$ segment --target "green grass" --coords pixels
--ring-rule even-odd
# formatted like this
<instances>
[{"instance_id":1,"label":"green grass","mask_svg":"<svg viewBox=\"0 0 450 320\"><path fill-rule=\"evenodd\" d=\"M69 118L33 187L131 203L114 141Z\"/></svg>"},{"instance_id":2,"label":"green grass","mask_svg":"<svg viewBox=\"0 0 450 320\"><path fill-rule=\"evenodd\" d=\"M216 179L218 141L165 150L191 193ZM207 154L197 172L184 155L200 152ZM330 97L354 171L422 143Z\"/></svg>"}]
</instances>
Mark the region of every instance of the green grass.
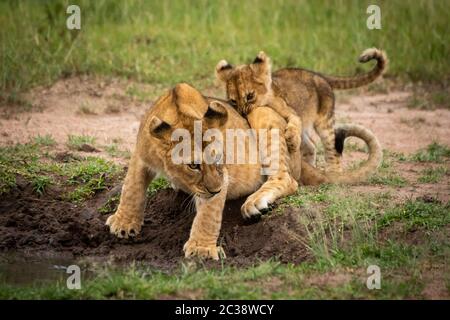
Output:
<instances>
[{"instance_id":1,"label":"green grass","mask_svg":"<svg viewBox=\"0 0 450 320\"><path fill-rule=\"evenodd\" d=\"M44 146L52 146L56 145L56 142L54 138L49 134L45 135L42 136L40 135L34 137L34 143Z\"/></svg>"},{"instance_id":2,"label":"green grass","mask_svg":"<svg viewBox=\"0 0 450 320\"><path fill-rule=\"evenodd\" d=\"M119 170L117 166L101 158L93 157L87 157L84 161L72 166L66 167L63 170L63 174L68 176L68 183L77 186L76 189L69 193L66 197L71 201L76 202L80 202L89 198L97 192L106 189L107 185L107 178L109 177L116 176Z\"/></svg>"},{"instance_id":3,"label":"green grass","mask_svg":"<svg viewBox=\"0 0 450 320\"><path fill-rule=\"evenodd\" d=\"M423 228L427 230L436 229L446 225L450 223L450 203L445 205L438 203L427 203L421 200L408 200L406 203L388 210L378 222L379 227L385 227L390 225L394 222L399 221L405 223L406 230L413 230L419 228Z\"/></svg>"},{"instance_id":4,"label":"green grass","mask_svg":"<svg viewBox=\"0 0 450 320\"><path fill-rule=\"evenodd\" d=\"M382 290L368 290L365 285L365 278L350 274L350 279L335 286L316 283L307 283L318 273L308 270L308 266L300 267L281 265L274 262L267 262L245 270L228 267L218 271L203 269L193 271L187 270L181 271L174 275L170 275L149 269L132 267L124 271L105 269L96 279L83 282L81 290L69 290L65 288L65 283L61 282L53 285L28 288L20 288L0 285L0 299L35 299L45 297L51 299L150 299L168 297L177 298L190 297L206 299L330 299L367 298L402 298L406 296L412 296L419 297L423 284L413 277L402 279L394 276L386 275L382 283ZM268 289L269 285L273 290Z\"/></svg>"},{"instance_id":5,"label":"green grass","mask_svg":"<svg viewBox=\"0 0 450 320\"><path fill-rule=\"evenodd\" d=\"M428 168L422 171L421 175L418 180L421 183L436 183L443 179L444 177L445 176L449 174L449 172L448 168L440 166L441 167L432 168Z\"/></svg>"},{"instance_id":6,"label":"green grass","mask_svg":"<svg viewBox=\"0 0 450 320\"><path fill-rule=\"evenodd\" d=\"M78 136L76 135L68 135L68 138L67 145L69 149L81 151L83 146L83 145L87 144L88 145L94 145L96 139L93 137L85 135Z\"/></svg>"},{"instance_id":7,"label":"green grass","mask_svg":"<svg viewBox=\"0 0 450 320\"><path fill-rule=\"evenodd\" d=\"M32 183L34 188L38 193L42 193L45 191L45 187L51 183L51 180L47 179L47 175L43 173L39 161L41 153L40 146L34 143L28 144L18 144L13 146L3 147L0 148L0 194L6 193L16 186L16 176L20 175Z\"/></svg>"},{"instance_id":8,"label":"green grass","mask_svg":"<svg viewBox=\"0 0 450 320\"><path fill-rule=\"evenodd\" d=\"M152 98L154 94L154 92L138 88L136 85L132 84L133 85L128 86L126 92L127 95L141 102L146 102L151 101Z\"/></svg>"},{"instance_id":9,"label":"green grass","mask_svg":"<svg viewBox=\"0 0 450 320\"><path fill-rule=\"evenodd\" d=\"M450 204L428 203L421 200L408 200L400 204L392 204L392 194L386 192L371 194L353 194L344 190L337 185L329 185L315 188L302 188L295 195L285 198L281 205L281 211L286 207L298 207L302 209L299 220L306 229L307 238L304 242L309 249L316 261L317 266L322 265L327 269L331 266L338 267L351 267L372 264L388 267L399 267L415 263L417 250L423 252L430 251L430 244L425 239L425 248L415 248L407 243L384 241L380 234L380 230L387 228L395 222L401 222L403 232L421 229L429 232L440 230L450 224Z\"/></svg>"},{"instance_id":10,"label":"green grass","mask_svg":"<svg viewBox=\"0 0 450 320\"><path fill-rule=\"evenodd\" d=\"M117 144L113 143L113 144L108 145L104 148L107 153L112 157L117 157L129 159L131 155L129 151L125 150L121 150Z\"/></svg>"},{"instance_id":11,"label":"green grass","mask_svg":"<svg viewBox=\"0 0 450 320\"><path fill-rule=\"evenodd\" d=\"M308 203L315 203L324 202L329 200L329 191L335 189L335 185L325 184L312 189L310 188L299 188L295 194L290 196L285 197L282 201L282 206L279 208L282 209L287 205L295 207L300 207Z\"/></svg>"},{"instance_id":12,"label":"green grass","mask_svg":"<svg viewBox=\"0 0 450 320\"><path fill-rule=\"evenodd\" d=\"M380 193L371 195L357 194L352 195L344 192L336 185L331 185L325 188L309 189L287 199L286 203L291 206L296 203L303 209L299 216L299 220L306 230L305 244L318 263L327 266L336 266L343 263L343 257L357 264L365 263L365 259L359 250L359 244L376 246L377 240L377 229L374 223L375 219L380 213L380 208L387 206L392 196L388 193Z\"/></svg>"},{"instance_id":13,"label":"green grass","mask_svg":"<svg viewBox=\"0 0 450 320\"><path fill-rule=\"evenodd\" d=\"M150 184L147 190L147 195L150 196L154 195L157 191L170 188L170 184L169 181L162 177L155 179L150 183Z\"/></svg>"},{"instance_id":14,"label":"green grass","mask_svg":"<svg viewBox=\"0 0 450 320\"><path fill-rule=\"evenodd\" d=\"M46 188L53 182L52 178L51 178L47 176L36 176L32 178L33 191L34 190L37 194L41 195L45 192Z\"/></svg>"},{"instance_id":15,"label":"green grass","mask_svg":"<svg viewBox=\"0 0 450 320\"><path fill-rule=\"evenodd\" d=\"M110 185L111 181L120 177L121 169L116 165L99 157L86 157L62 163L55 161L49 149L45 143L18 144L14 146L0 147L0 194L5 193L16 187L16 180L17 176L23 177L27 182L31 184L36 194L41 195L45 193L48 186L54 184L63 187L67 193L62 197L70 201L77 202L84 201L92 196L97 192L105 189ZM35 141L41 141L38 137Z\"/></svg>"},{"instance_id":16,"label":"green grass","mask_svg":"<svg viewBox=\"0 0 450 320\"><path fill-rule=\"evenodd\" d=\"M398 172L393 166L394 161L398 159L398 158L403 156L391 152L387 150L384 150L382 163L380 167L374 175L369 178L369 183L376 185L383 185L395 187L402 187L407 184L407 180L401 176Z\"/></svg>"},{"instance_id":17,"label":"green grass","mask_svg":"<svg viewBox=\"0 0 450 320\"><path fill-rule=\"evenodd\" d=\"M116 211L119 203L120 198L120 194L116 195L115 195L108 199L104 205L97 210L102 214L107 214L112 213Z\"/></svg>"},{"instance_id":18,"label":"green grass","mask_svg":"<svg viewBox=\"0 0 450 320\"><path fill-rule=\"evenodd\" d=\"M384 185L389 186L400 187L404 186L408 183L405 179L398 175L383 175L377 174L379 175L375 175L369 179L370 183L377 185Z\"/></svg>"},{"instance_id":19,"label":"green grass","mask_svg":"<svg viewBox=\"0 0 450 320\"><path fill-rule=\"evenodd\" d=\"M194 3L187 1L120 1L102 0L16 1L10 0L0 2L0 62L2 66L0 73L0 91L4 100L37 84L48 84L63 76L81 73L130 77L138 81L167 86L184 80L202 88L213 84L213 69L219 60L225 58L234 63L250 62L260 50L265 50L272 58L275 68L283 66L301 66L330 74L352 74L361 67L355 60L365 48L376 46L386 50L391 60L389 74L415 80L440 80L449 74L450 35L447 31L448 23L448 2L419 0L413 3L402 1L322 1L270 0L262 2L255 0L226 2L201 0ZM81 30L67 30L65 26L67 16L65 12L68 4L77 4L81 7L82 23ZM369 30L366 26L368 4L378 4L382 11L382 30Z\"/></svg>"},{"instance_id":20,"label":"green grass","mask_svg":"<svg viewBox=\"0 0 450 320\"><path fill-rule=\"evenodd\" d=\"M411 160L413 161L422 162L442 162L445 158L449 158L450 156L450 149L448 146L442 145L436 142L431 143L433 144L428 145L426 149L418 151L418 152L411 156Z\"/></svg>"},{"instance_id":21,"label":"green grass","mask_svg":"<svg viewBox=\"0 0 450 320\"><path fill-rule=\"evenodd\" d=\"M450 94L449 90L445 88L447 86L444 80L444 85L430 86L417 86L413 88L413 93L408 102L407 106L412 109L429 110L434 110L438 108L450 109Z\"/></svg>"}]
</instances>

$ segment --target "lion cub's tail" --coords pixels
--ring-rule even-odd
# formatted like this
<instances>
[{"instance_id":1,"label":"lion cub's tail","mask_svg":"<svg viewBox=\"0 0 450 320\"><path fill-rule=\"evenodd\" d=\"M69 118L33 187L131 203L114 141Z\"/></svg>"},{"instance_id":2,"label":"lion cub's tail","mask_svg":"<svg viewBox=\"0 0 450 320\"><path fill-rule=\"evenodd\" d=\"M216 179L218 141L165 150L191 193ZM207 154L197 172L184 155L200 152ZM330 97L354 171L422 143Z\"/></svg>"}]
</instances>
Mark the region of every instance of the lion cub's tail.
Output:
<instances>
[{"instance_id":1,"label":"lion cub's tail","mask_svg":"<svg viewBox=\"0 0 450 320\"><path fill-rule=\"evenodd\" d=\"M339 174L325 173L331 182L346 183L354 183L367 180L376 170L381 164L383 155L381 147L378 140L372 132L366 128L362 126L354 124L347 124L336 127L336 140L335 142L337 150L342 152L344 144L344 140L348 137L356 137L362 139L367 144L369 151L369 158L362 166L354 170L344 172Z\"/></svg>"},{"instance_id":2,"label":"lion cub's tail","mask_svg":"<svg viewBox=\"0 0 450 320\"><path fill-rule=\"evenodd\" d=\"M365 63L371 60L376 60L377 62L374 68L370 71L366 73L352 77L337 77L325 75L322 75L327 81L333 89L347 89L359 87L370 83L380 76L386 71L388 63L388 59L386 54L384 51L374 48L369 48L362 53L359 58L359 62Z\"/></svg>"},{"instance_id":3,"label":"lion cub's tail","mask_svg":"<svg viewBox=\"0 0 450 320\"><path fill-rule=\"evenodd\" d=\"M348 137L356 137L362 139L367 144L369 151L369 158L362 166L354 170L337 173L324 172L316 169L304 161L302 161L302 170L301 179L303 184L308 185L315 185L323 183L341 183L348 184L360 182L367 180L376 170L381 164L383 155L381 147L378 140L370 130L362 126L354 124L347 124L345 125L341 125L336 128L336 150L341 153L342 153L344 145L344 140Z\"/></svg>"}]
</instances>

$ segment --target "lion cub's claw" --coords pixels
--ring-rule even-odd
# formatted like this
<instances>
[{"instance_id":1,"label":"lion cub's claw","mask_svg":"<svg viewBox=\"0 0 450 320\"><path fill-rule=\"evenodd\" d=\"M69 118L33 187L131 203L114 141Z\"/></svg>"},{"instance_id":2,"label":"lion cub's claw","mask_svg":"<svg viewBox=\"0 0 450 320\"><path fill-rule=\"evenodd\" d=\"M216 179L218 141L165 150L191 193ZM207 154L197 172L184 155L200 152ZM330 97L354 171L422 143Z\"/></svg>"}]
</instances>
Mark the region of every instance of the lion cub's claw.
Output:
<instances>
[{"instance_id":1,"label":"lion cub's claw","mask_svg":"<svg viewBox=\"0 0 450 320\"><path fill-rule=\"evenodd\" d=\"M203 246L192 240L188 240L185 244L183 248L184 253L186 258L196 257L205 258L210 258L214 260L218 260L221 258L226 258L225 252L222 247L214 245Z\"/></svg>"},{"instance_id":2,"label":"lion cub's claw","mask_svg":"<svg viewBox=\"0 0 450 320\"><path fill-rule=\"evenodd\" d=\"M120 238L125 238L134 237L138 235L141 229L143 221L141 219L133 218L125 218L117 213L109 216L105 224L109 226L110 232Z\"/></svg>"},{"instance_id":3,"label":"lion cub's claw","mask_svg":"<svg viewBox=\"0 0 450 320\"><path fill-rule=\"evenodd\" d=\"M277 198L273 191L269 190L261 192L257 192L248 197L244 203L241 208L241 213L244 219L248 219L255 218L267 213L271 210L271 206ZM292 177L288 176L284 178L289 180L289 184L285 190L285 194L281 196L286 196L295 193L298 187L298 184Z\"/></svg>"},{"instance_id":4,"label":"lion cub's claw","mask_svg":"<svg viewBox=\"0 0 450 320\"><path fill-rule=\"evenodd\" d=\"M259 194L254 194L247 199L241 208L241 213L244 219L250 219L255 218L261 216L261 214L266 213L270 210L269 206L271 203L270 198L272 197Z\"/></svg>"}]
</instances>

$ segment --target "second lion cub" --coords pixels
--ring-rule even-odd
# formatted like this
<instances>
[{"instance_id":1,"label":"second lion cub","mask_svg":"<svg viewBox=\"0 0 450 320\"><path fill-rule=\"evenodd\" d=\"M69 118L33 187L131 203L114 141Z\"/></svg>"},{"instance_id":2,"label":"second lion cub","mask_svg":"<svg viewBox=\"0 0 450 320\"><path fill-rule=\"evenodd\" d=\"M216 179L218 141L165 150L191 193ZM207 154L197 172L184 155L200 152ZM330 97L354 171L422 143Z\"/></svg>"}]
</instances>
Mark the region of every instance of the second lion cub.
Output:
<instances>
[{"instance_id":1,"label":"second lion cub","mask_svg":"<svg viewBox=\"0 0 450 320\"><path fill-rule=\"evenodd\" d=\"M378 62L370 72L352 77L334 77L299 68L286 68L278 70L272 74L270 60L264 52L260 52L251 64L234 67L223 59L216 65L216 77L225 84L228 99L241 114L246 115L256 106L269 106L281 115L288 123L285 137L290 151L301 141L301 150L305 160L311 165L315 165L316 155L315 146L310 137L313 129L317 132L324 146L327 170L331 172L341 172L341 157L344 146L337 143L342 139L336 139L334 127L334 113L335 105L333 89L344 89L355 88L370 83L383 74L386 69L388 61L385 53L375 48L371 48L364 51L359 58L360 62L364 63L374 59ZM300 115L302 130L301 139L296 136L295 127L299 125Z\"/></svg>"},{"instance_id":2,"label":"second lion cub","mask_svg":"<svg viewBox=\"0 0 450 320\"><path fill-rule=\"evenodd\" d=\"M245 104L232 103L233 107L245 118L246 118L252 129L276 129L281 131L279 137L278 141L272 141L270 137L268 138L267 145L268 150L273 150L272 147L276 148L278 152L278 168L277 172L270 174L266 185L278 190L283 190L282 196L286 196L296 192L298 185L297 181L300 179L301 155L300 151L302 124L301 119L293 109L286 105L284 100L275 96L268 97L268 99L258 99L255 93L248 93ZM263 82L265 86L270 87L271 78L270 69L267 75L265 64L257 64L254 68L261 68L257 72L263 76L259 80ZM225 70L232 67L224 60L218 63L216 70L218 75ZM272 109L281 117L274 117L274 112L266 112L268 107ZM258 110L258 116L254 116L256 108Z\"/></svg>"}]
</instances>

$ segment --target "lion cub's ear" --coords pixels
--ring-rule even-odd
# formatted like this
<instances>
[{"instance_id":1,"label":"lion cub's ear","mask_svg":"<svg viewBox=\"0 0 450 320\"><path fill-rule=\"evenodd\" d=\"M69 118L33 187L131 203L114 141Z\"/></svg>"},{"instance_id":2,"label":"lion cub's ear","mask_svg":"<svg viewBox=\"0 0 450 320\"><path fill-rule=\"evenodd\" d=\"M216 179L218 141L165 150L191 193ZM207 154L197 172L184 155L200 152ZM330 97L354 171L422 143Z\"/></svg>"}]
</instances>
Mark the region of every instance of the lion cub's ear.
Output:
<instances>
[{"instance_id":1,"label":"lion cub's ear","mask_svg":"<svg viewBox=\"0 0 450 320\"><path fill-rule=\"evenodd\" d=\"M209 127L220 127L224 125L227 121L228 117L228 113L225 106L220 102L218 101L212 101L209 105L207 111L204 116L205 121Z\"/></svg>"},{"instance_id":2,"label":"lion cub's ear","mask_svg":"<svg viewBox=\"0 0 450 320\"><path fill-rule=\"evenodd\" d=\"M262 51L260 51L258 55L256 57L251 65L252 69L259 74L270 75L271 71L271 62L269 57Z\"/></svg>"},{"instance_id":3,"label":"lion cub's ear","mask_svg":"<svg viewBox=\"0 0 450 320\"><path fill-rule=\"evenodd\" d=\"M215 70L216 78L221 81L224 82L228 81L229 78L233 69L233 66L230 64L225 60L221 60L216 66Z\"/></svg>"},{"instance_id":4,"label":"lion cub's ear","mask_svg":"<svg viewBox=\"0 0 450 320\"><path fill-rule=\"evenodd\" d=\"M203 116L207 109L207 103L201 93L191 86L185 83L181 83L176 85L173 91L173 95L177 106L180 112L184 115L194 119L201 120Z\"/></svg>"},{"instance_id":5,"label":"lion cub's ear","mask_svg":"<svg viewBox=\"0 0 450 320\"><path fill-rule=\"evenodd\" d=\"M171 132L171 125L166 122L155 116L150 120L149 128L150 134L159 139L161 139L170 140Z\"/></svg>"}]
</instances>

